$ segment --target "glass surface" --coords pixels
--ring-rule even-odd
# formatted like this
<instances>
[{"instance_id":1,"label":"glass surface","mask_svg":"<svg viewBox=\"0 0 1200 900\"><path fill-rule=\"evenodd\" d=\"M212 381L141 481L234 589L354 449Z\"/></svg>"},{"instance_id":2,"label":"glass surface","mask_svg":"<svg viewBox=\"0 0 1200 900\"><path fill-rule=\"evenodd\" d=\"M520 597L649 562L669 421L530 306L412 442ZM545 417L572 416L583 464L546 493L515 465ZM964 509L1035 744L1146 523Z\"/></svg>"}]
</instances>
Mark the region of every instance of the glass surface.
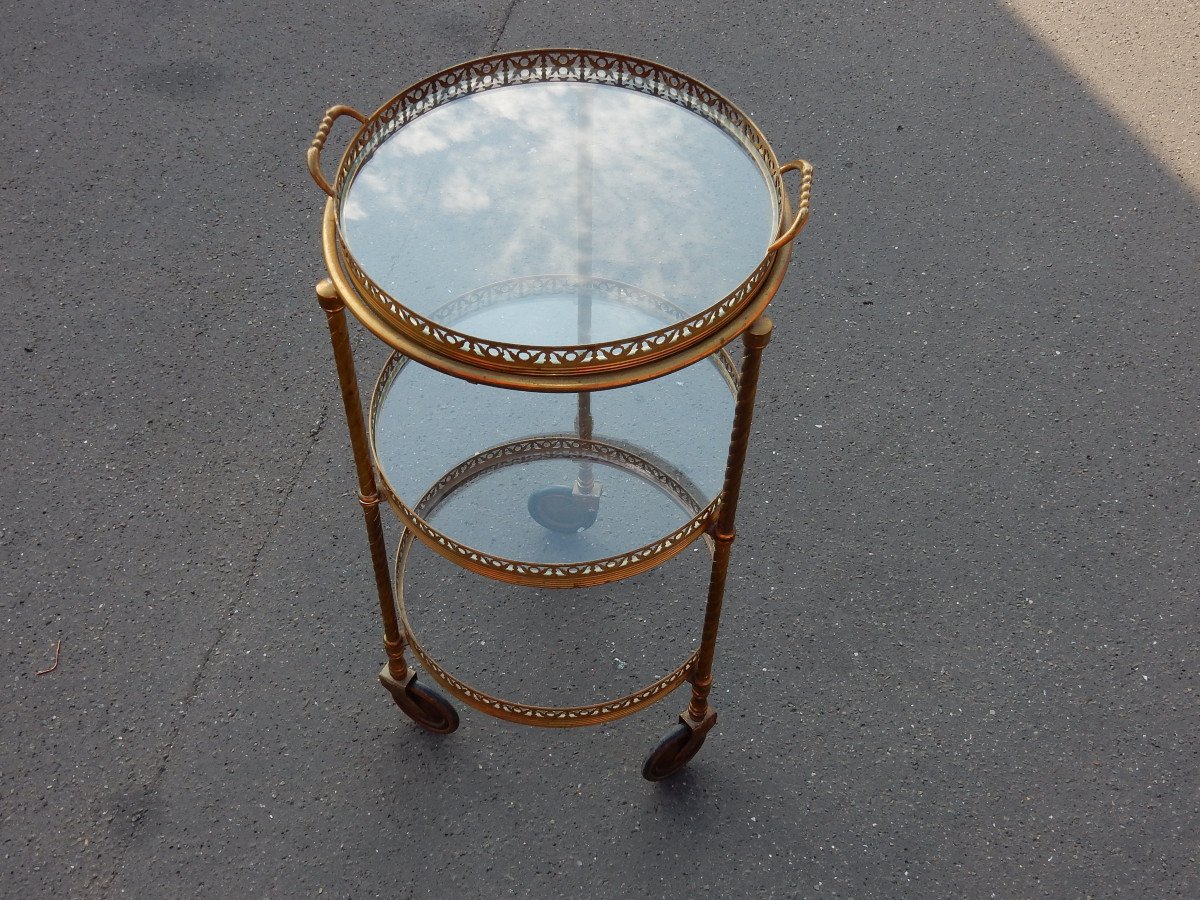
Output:
<instances>
[{"instance_id":1,"label":"glass surface","mask_svg":"<svg viewBox=\"0 0 1200 900\"><path fill-rule=\"evenodd\" d=\"M345 193L340 212L341 231L351 253L376 284L414 311L432 317L449 299L500 280L541 275L595 276L622 282L661 296L679 309L674 321L707 308L737 288L763 259L775 227L774 191L757 163L738 142L709 120L660 98L613 86L577 83L537 83L502 87L454 100L397 129L362 167ZM643 325L597 303L589 322L579 321L576 298L567 295L554 302L513 310L499 333L468 331L483 338L530 344L529 325L552 318L553 345L604 342L643 333Z\"/></svg>"},{"instance_id":2,"label":"glass surface","mask_svg":"<svg viewBox=\"0 0 1200 900\"><path fill-rule=\"evenodd\" d=\"M647 476L611 461L592 462L592 475L602 486L598 515L593 525L572 535L551 531L534 521L527 506L531 495L545 487L571 488L581 476L581 460L562 449L553 459L532 459L493 469L461 486L426 517L430 524L451 538L486 553L527 562L560 563L588 561L619 555L656 541L686 524L694 515ZM409 361L377 399L373 438L381 469L400 499L411 508L449 470L488 448L526 438L553 435L576 436L580 395L518 392L464 382ZM730 387L711 358L652 382L588 394L596 441L609 442L648 460L694 494L701 507L720 493L734 405Z\"/></svg>"},{"instance_id":3,"label":"glass surface","mask_svg":"<svg viewBox=\"0 0 1200 900\"><path fill-rule=\"evenodd\" d=\"M504 558L534 563L559 563L601 559L619 555L650 543L672 532L692 518L673 501L637 474L598 462L592 465L594 478L603 486L596 523L574 534L546 529L531 517L527 504L533 493L549 486L570 487L579 475L579 461L568 458L549 460L537 460L494 470L458 489L426 519L435 529L473 547Z\"/></svg>"}]
</instances>

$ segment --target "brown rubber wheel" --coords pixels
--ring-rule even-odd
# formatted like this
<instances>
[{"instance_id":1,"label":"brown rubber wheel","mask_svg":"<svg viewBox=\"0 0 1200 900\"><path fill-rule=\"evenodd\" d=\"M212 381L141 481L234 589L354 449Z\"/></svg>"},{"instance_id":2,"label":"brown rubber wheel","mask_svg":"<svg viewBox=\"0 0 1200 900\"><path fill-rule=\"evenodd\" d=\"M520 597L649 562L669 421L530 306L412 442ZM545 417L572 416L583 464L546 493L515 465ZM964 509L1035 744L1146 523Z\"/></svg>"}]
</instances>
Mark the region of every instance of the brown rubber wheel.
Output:
<instances>
[{"instance_id":1,"label":"brown rubber wheel","mask_svg":"<svg viewBox=\"0 0 1200 900\"><path fill-rule=\"evenodd\" d=\"M701 748L705 739L705 734L697 734L686 724L680 723L669 731L650 754L643 767L642 776L649 781L659 781L670 777L685 767Z\"/></svg>"},{"instance_id":2,"label":"brown rubber wheel","mask_svg":"<svg viewBox=\"0 0 1200 900\"><path fill-rule=\"evenodd\" d=\"M417 724L426 730L436 734L448 734L454 732L459 726L459 717L455 708L437 692L418 683L414 677L405 690L391 692L396 705Z\"/></svg>"}]
</instances>

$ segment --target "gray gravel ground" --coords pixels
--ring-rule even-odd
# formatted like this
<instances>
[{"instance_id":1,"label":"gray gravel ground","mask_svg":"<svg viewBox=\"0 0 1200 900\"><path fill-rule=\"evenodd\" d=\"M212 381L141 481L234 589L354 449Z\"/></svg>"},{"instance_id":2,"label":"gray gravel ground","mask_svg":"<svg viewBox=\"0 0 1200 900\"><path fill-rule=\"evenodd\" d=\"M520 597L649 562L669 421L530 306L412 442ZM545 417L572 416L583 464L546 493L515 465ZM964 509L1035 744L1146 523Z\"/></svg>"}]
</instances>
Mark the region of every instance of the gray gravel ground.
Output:
<instances>
[{"instance_id":1,"label":"gray gravel ground","mask_svg":"<svg viewBox=\"0 0 1200 900\"><path fill-rule=\"evenodd\" d=\"M8 3L0 43L5 388L0 426L3 700L0 704L0 892L9 897L349 897L1198 896L1197 740L1197 336L1199 204L1051 54L998 6L964 1L911 4L550 2L337 3ZM492 49L592 45L659 59L717 86L752 114L785 159L802 154L817 166L814 212L774 316L717 672L720 724L686 774L658 787L639 778L640 762L679 708L682 695L614 726L561 733L514 727L466 710L458 733L438 740L412 728L378 687L379 626L324 322L313 298L322 197L304 172L303 152L325 107L339 101L369 110L427 72ZM692 605L703 583L685 562L601 594L647 616ZM678 630L622 621L577 644L584 674L619 680L614 648L684 640ZM519 685L547 692L558 682L511 633ZM447 607L488 587L433 571ZM456 659L483 672L496 661L461 645ZM61 640L59 669L36 677ZM367 372L380 355L360 337Z\"/></svg>"}]
</instances>

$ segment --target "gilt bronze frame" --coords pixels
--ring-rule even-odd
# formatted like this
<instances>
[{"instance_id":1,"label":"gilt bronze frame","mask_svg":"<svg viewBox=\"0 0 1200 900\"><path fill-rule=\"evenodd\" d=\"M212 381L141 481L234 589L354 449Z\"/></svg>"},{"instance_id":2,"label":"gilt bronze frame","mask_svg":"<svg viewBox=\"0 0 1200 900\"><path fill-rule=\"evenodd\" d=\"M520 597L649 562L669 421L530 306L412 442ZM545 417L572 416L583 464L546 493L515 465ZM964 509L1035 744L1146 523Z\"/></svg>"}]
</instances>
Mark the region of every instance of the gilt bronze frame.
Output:
<instances>
[{"instance_id":1,"label":"gilt bronze frame","mask_svg":"<svg viewBox=\"0 0 1200 900\"><path fill-rule=\"evenodd\" d=\"M378 678L400 708L422 728L445 734L459 727L457 712L443 696L419 683L405 656L409 648L434 680L453 697L494 717L544 727L575 727L612 721L651 705L687 681L692 693L679 721L647 758L642 775L656 781L678 772L699 750L717 718L710 700L713 665L763 352L773 331L765 310L783 281L795 238L807 221L813 168L801 159L780 166L769 145L751 121L724 97L676 71L621 55L578 50L540 50L490 56L443 71L402 92L369 117L343 105L329 109L308 152L309 170L327 198L321 231L327 278L317 285L317 298L326 315L356 469L358 488L379 601L387 661ZM607 83L655 94L711 119L743 143L775 187L778 213L775 234L761 263L734 292L690 320L616 344L544 348L486 342L446 327L453 317L430 322L381 290L356 263L341 238L338 223L340 194L370 153L397 128L428 109L473 91L539 80L580 80ZM575 707L533 706L493 696L466 683L440 665L417 640L403 602L408 553L417 539L466 570L515 584L570 588L622 579L658 565L702 537L712 557L702 630L697 648L670 673L638 691L615 700ZM617 557L578 564L535 564L497 558L459 543L430 526L425 516L454 490L493 467L555 454L581 460L580 489L590 490L591 462L618 463L665 492L692 516L684 527L648 546ZM578 433L543 436L491 447L449 470L411 509L395 494L375 456L372 439L379 388L410 360L466 381L515 390L579 394ZM708 357L715 357L736 397L722 489L710 502L644 451L592 438L589 400L592 391L628 387L678 370ZM345 313L346 308L370 332L396 351L379 376L367 419L364 412ZM335 120L349 115L362 126L343 154L332 182L320 172L320 155ZM402 521L393 577L389 567L379 505L386 499ZM783 186L783 175L793 171L800 175L799 199L794 214ZM724 348L740 335L744 350L737 374Z\"/></svg>"}]
</instances>

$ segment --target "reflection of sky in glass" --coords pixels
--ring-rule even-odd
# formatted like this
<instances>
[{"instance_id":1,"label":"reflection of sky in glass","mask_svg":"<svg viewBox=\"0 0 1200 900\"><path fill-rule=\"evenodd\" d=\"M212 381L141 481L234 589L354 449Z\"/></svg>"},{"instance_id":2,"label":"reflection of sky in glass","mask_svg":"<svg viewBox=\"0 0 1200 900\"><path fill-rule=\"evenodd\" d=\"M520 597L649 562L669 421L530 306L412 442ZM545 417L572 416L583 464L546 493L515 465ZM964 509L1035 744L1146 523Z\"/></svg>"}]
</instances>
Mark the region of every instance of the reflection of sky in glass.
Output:
<instances>
[{"instance_id":1,"label":"reflection of sky in glass","mask_svg":"<svg viewBox=\"0 0 1200 900\"><path fill-rule=\"evenodd\" d=\"M712 123L672 103L628 89L576 83L545 83L498 88L449 102L397 130L360 170L340 209L343 234L353 256L382 288L417 312L428 314L452 298L486 284L521 276L556 274L592 275L624 282L665 297L689 314L703 310L736 288L762 259L772 236L775 212L769 185L749 153ZM601 341L630 336L630 321L607 317L602 304L596 307L588 340ZM575 298L561 304L526 307L528 315L561 317L564 327L575 325ZM509 322L505 336L473 331L481 336L521 342L521 322Z\"/></svg>"}]
</instances>

